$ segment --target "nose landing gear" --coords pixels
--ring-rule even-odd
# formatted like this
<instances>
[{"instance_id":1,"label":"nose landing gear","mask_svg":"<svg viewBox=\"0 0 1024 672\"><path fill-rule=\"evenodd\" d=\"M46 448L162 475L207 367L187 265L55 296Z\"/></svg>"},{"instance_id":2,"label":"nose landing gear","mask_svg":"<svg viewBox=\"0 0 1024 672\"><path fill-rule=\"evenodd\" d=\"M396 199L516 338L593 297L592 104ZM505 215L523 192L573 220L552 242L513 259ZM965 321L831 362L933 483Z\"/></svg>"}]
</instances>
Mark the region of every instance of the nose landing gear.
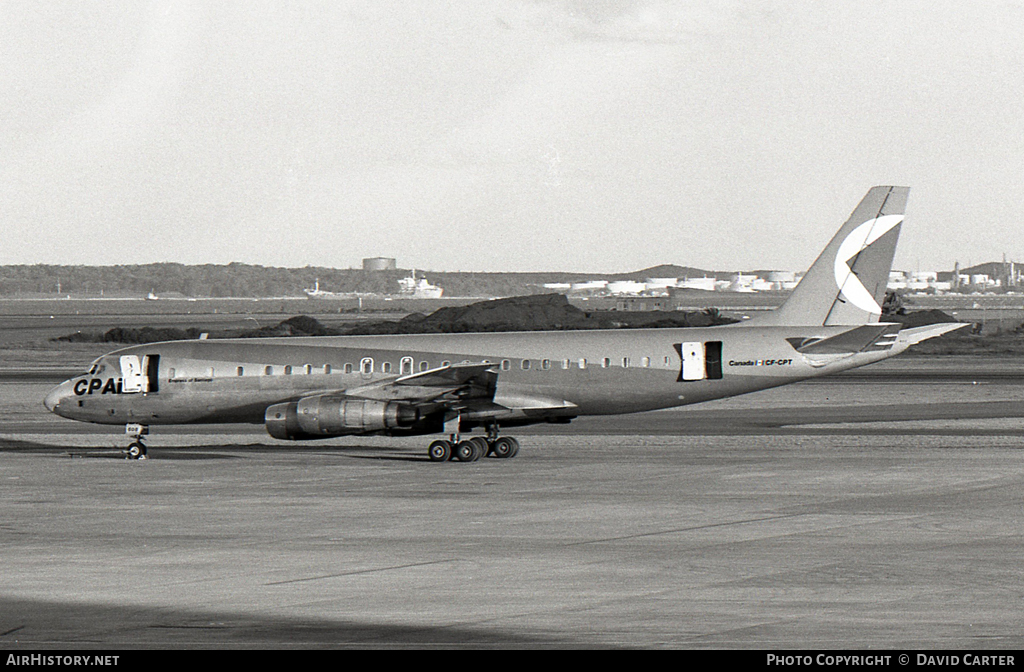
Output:
<instances>
[{"instance_id":1,"label":"nose landing gear","mask_svg":"<svg viewBox=\"0 0 1024 672\"><path fill-rule=\"evenodd\" d=\"M142 441L142 437L148 435L148 426L143 425L136 423L128 423L125 428L125 434L133 439L126 450L126 459L142 460L147 458L147 449Z\"/></svg>"}]
</instances>

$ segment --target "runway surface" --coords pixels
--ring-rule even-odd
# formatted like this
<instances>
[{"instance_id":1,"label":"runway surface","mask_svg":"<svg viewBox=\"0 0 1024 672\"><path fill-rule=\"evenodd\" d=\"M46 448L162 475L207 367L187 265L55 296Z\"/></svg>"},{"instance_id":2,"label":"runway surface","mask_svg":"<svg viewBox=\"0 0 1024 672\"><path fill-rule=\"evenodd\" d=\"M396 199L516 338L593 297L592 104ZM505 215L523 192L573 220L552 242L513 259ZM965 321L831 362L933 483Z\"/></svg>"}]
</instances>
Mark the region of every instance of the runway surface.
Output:
<instances>
[{"instance_id":1,"label":"runway surface","mask_svg":"<svg viewBox=\"0 0 1024 672\"><path fill-rule=\"evenodd\" d=\"M909 364L832 382L805 383L682 410L579 421L516 431L524 447L517 459L437 464L426 461L424 439L347 438L301 445L276 442L260 427L155 429L147 462L120 460L121 429L89 427L47 415L39 401L49 381L0 376L0 400L11 411L0 432L0 648L273 647L577 647L993 649L1024 646L1024 571L1019 560L1024 533L1024 379L1013 362L926 376L929 366Z\"/></svg>"}]
</instances>

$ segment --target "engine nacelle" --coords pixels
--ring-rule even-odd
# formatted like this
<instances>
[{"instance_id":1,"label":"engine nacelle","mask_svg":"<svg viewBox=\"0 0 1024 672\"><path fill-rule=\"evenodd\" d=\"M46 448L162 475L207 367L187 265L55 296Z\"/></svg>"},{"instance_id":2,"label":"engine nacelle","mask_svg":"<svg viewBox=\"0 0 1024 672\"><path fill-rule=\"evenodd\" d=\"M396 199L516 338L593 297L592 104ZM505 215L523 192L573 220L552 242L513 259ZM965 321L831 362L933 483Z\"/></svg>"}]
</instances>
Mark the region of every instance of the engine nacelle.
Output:
<instances>
[{"instance_id":1,"label":"engine nacelle","mask_svg":"<svg viewBox=\"0 0 1024 672\"><path fill-rule=\"evenodd\" d=\"M400 403L374 400L356 399L333 395L319 395L301 399L297 401L274 404L266 409L265 422L268 433L275 438L288 440L315 439L372 432L411 426L420 419L417 409Z\"/></svg>"}]
</instances>

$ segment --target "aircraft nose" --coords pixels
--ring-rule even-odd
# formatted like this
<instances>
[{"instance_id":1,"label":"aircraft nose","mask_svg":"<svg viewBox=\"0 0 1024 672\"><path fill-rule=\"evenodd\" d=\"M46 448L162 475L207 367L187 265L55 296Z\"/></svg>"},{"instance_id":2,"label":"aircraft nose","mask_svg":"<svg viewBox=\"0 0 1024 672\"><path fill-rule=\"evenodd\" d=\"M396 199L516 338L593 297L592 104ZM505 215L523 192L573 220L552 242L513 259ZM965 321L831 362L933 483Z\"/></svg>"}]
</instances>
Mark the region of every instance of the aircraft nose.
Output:
<instances>
[{"instance_id":1,"label":"aircraft nose","mask_svg":"<svg viewBox=\"0 0 1024 672\"><path fill-rule=\"evenodd\" d=\"M43 402L47 410L51 412L56 412L55 410L58 405L65 395L66 383L53 388L46 396Z\"/></svg>"}]
</instances>

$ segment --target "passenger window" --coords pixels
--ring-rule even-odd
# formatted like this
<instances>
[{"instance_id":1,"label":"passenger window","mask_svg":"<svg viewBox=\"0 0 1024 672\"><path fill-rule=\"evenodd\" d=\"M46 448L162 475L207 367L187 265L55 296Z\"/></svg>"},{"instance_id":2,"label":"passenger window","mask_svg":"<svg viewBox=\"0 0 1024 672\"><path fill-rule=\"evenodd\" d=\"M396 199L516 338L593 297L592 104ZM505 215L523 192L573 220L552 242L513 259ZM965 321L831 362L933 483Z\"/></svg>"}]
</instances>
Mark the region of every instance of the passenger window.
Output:
<instances>
[{"instance_id":1,"label":"passenger window","mask_svg":"<svg viewBox=\"0 0 1024 672\"><path fill-rule=\"evenodd\" d=\"M238 366L236 370L236 375L240 377L244 375L244 369L242 366Z\"/></svg>"},{"instance_id":2,"label":"passenger window","mask_svg":"<svg viewBox=\"0 0 1024 672\"><path fill-rule=\"evenodd\" d=\"M601 360L601 364L602 368L608 368L610 365L610 358L606 357Z\"/></svg>"},{"instance_id":3,"label":"passenger window","mask_svg":"<svg viewBox=\"0 0 1024 672\"><path fill-rule=\"evenodd\" d=\"M291 375L292 373L292 366L287 364L284 368L284 374L287 375Z\"/></svg>"},{"instance_id":4,"label":"passenger window","mask_svg":"<svg viewBox=\"0 0 1024 672\"><path fill-rule=\"evenodd\" d=\"M441 361L441 367L446 367L450 366L450 361L445 360L447 361Z\"/></svg>"},{"instance_id":5,"label":"passenger window","mask_svg":"<svg viewBox=\"0 0 1024 672\"><path fill-rule=\"evenodd\" d=\"M323 366L323 370L324 374L328 375L332 373L332 367L330 364L326 364Z\"/></svg>"},{"instance_id":6,"label":"passenger window","mask_svg":"<svg viewBox=\"0 0 1024 672\"><path fill-rule=\"evenodd\" d=\"M366 375L370 375L373 373L373 369L374 363L372 358L363 358L361 361L361 370L362 374Z\"/></svg>"},{"instance_id":7,"label":"passenger window","mask_svg":"<svg viewBox=\"0 0 1024 672\"><path fill-rule=\"evenodd\" d=\"M267 365L264 370L264 375L268 376L272 376L274 372L273 367L274 366L268 365Z\"/></svg>"},{"instance_id":8,"label":"passenger window","mask_svg":"<svg viewBox=\"0 0 1024 672\"><path fill-rule=\"evenodd\" d=\"M578 361L578 365L580 369L586 369L587 367L587 360L584 358L580 358Z\"/></svg>"},{"instance_id":9,"label":"passenger window","mask_svg":"<svg viewBox=\"0 0 1024 672\"><path fill-rule=\"evenodd\" d=\"M313 368L311 364L305 364L304 367L304 373L308 375L312 373L312 368Z\"/></svg>"},{"instance_id":10,"label":"passenger window","mask_svg":"<svg viewBox=\"0 0 1024 672\"><path fill-rule=\"evenodd\" d=\"M563 359L562 362L562 369L565 370L569 369L571 365L571 360L569 359Z\"/></svg>"},{"instance_id":11,"label":"passenger window","mask_svg":"<svg viewBox=\"0 0 1024 672\"><path fill-rule=\"evenodd\" d=\"M511 366L511 361L506 359L501 361L501 370L506 371L510 370Z\"/></svg>"},{"instance_id":12,"label":"passenger window","mask_svg":"<svg viewBox=\"0 0 1024 672\"><path fill-rule=\"evenodd\" d=\"M650 365L650 358L648 357L643 357L641 361L641 366L647 369Z\"/></svg>"},{"instance_id":13,"label":"passenger window","mask_svg":"<svg viewBox=\"0 0 1024 672\"><path fill-rule=\"evenodd\" d=\"M390 362L382 362L381 367L381 372L384 373L390 373L392 369L392 366Z\"/></svg>"},{"instance_id":14,"label":"passenger window","mask_svg":"<svg viewBox=\"0 0 1024 672\"><path fill-rule=\"evenodd\" d=\"M622 364L623 368L628 368L629 366L629 358L625 356L622 360Z\"/></svg>"},{"instance_id":15,"label":"passenger window","mask_svg":"<svg viewBox=\"0 0 1024 672\"><path fill-rule=\"evenodd\" d=\"M424 360L419 363L419 371L422 372L427 371L429 368L429 362Z\"/></svg>"},{"instance_id":16,"label":"passenger window","mask_svg":"<svg viewBox=\"0 0 1024 672\"><path fill-rule=\"evenodd\" d=\"M521 369L524 370L529 370L531 367L531 361L527 359L525 359L521 361Z\"/></svg>"},{"instance_id":17,"label":"passenger window","mask_svg":"<svg viewBox=\"0 0 1024 672\"><path fill-rule=\"evenodd\" d=\"M413 361L412 357L402 357L400 365L400 375L410 375L413 371Z\"/></svg>"},{"instance_id":18,"label":"passenger window","mask_svg":"<svg viewBox=\"0 0 1024 672\"><path fill-rule=\"evenodd\" d=\"M353 365L350 363L346 363L344 366L344 373L347 374L351 374L353 371Z\"/></svg>"},{"instance_id":19,"label":"passenger window","mask_svg":"<svg viewBox=\"0 0 1024 672\"><path fill-rule=\"evenodd\" d=\"M543 359L542 362L542 369L545 370L549 370L550 368L551 363L549 359Z\"/></svg>"}]
</instances>

